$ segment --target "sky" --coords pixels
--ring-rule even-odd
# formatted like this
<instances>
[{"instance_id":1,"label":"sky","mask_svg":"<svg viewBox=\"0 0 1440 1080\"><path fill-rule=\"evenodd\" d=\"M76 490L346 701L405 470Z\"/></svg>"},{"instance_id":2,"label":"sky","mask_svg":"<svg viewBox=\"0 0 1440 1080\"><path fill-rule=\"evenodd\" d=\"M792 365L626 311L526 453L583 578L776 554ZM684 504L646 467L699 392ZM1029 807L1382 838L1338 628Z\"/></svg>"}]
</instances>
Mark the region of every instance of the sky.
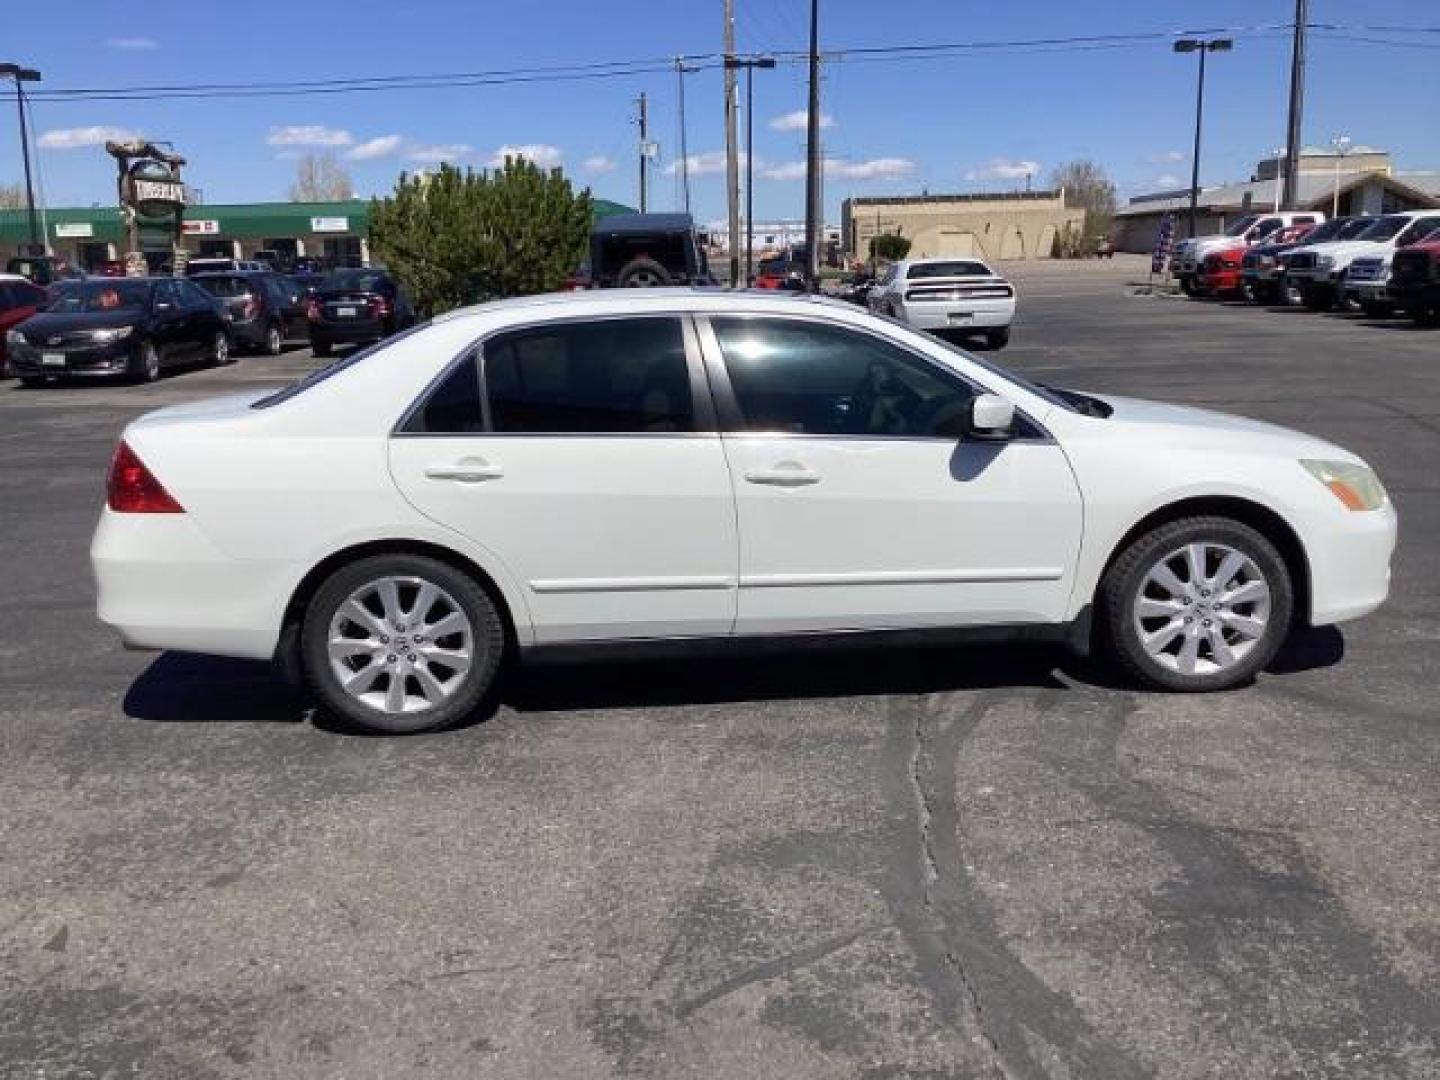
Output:
<instances>
[{"instance_id":1,"label":"sky","mask_svg":"<svg viewBox=\"0 0 1440 1080\"><path fill-rule=\"evenodd\" d=\"M362 197L387 193L402 170L432 167L441 160L485 168L508 148L560 167L597 195L634 205L638 200L635 98L645 91L659 156L651 170L650 209L679 206L677 76L655 71L579 81L200 100L35 100L32 116L46 201L53 207L112 203L114 165L101 144L121 132L168 140L191 161L185 177L211 203L284 200L300 154L327 150L342 159ZM34 91L454 73L718 53L722 46L722 0L273 0L116 3L110 0L6 4L0 58L42 70ZM822 90L828 221L837 222L839 201L848 196L1021 189L1029 173L1041 187L1053 166L1077 157L1100 162L1125 196L1188 184L1197 59L1158 40L1104 48L1044 47L978 50L931 59L844 57L825 64ZM1202 184L1246 179L1257 161L1284 144L1290 41L1278 25L1293 17L1293 0L1010 0L820 0L822 50L958 42L1003 42L1224 28L1236 49L1209 57ZM1390 150L1399 169L1440 169L1440 0L1310 0L1312 23L1427 28L1428 32L1350 30L1311 36L1304 132L1306 144L1324 144L1337 135ZM804 209L805 65L755 72L756 220L799 217ZM685 76L693 208L702 222L723 218L723 89L718 70ZM735 0L738 51L793 52L805 49L809 0ZM0 184L22 179L14 106L0 109ZM1341 39L1342 35L1408 43L1400 46Z\"/></svg>"}]
</instances>

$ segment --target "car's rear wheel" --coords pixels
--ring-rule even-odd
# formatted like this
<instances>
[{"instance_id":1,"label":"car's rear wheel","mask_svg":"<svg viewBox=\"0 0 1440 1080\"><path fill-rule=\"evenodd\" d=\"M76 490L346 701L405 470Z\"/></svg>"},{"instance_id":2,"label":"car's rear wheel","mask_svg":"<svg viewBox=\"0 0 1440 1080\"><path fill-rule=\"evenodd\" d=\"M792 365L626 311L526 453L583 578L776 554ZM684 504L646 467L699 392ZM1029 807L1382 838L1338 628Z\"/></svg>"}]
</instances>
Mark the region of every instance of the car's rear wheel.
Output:
<instances>
[{"instance_id":1,"label":"car's rear wheel","mask_svg":"<svg viewBox=\"0 0 1440 1080\"><path fill-rule=\"evenodd\" d=\"M1104 646L1126 674L1146 685L1175 691L1196 692L1226 689L1247 682L1273 658L1288 632L1294 603L1293 584L1283 559L1267 537L1242 522L1220 517L1193 517L1166 523L1136 539L1120 554L1104 576L1097 601L1097 628Z\"/></svg>"},{"instance_id":2,"label":"car's rear wheel","mask_svg":"<svg viewBox=\"0 0 1440 1080\"><path fill-rule=\"evenodd\" d=\"M999 350L1008 345L1010 338L1010 327L989 330L985 334L985 342L988 350Z\"/></svg>"},{"instance_id":3,"label":"car's rear wheel","mask_svg":"<svg viewBox=\"0 0 1440 1080\"><path fill-rule=\"evenodd\" d=\"M233 362L233 357L228 336L222 330L215 334L212 342L210 359L215 366L225 366Z\"/></svg>"},{"instance_id":4,"label":"car's rear wheel","mask_svg":"<svg viewBox=\"0 0 1440 1080\"><path fill-rule=\"evenodd\" d=\"M317 342L312 340L311 347L312 354L318 358L327 358L331 353L331 345L326 342Z\"/></svg>"},{"instance_id":5,"label":"car's rear wheel","mask_svg":"<svg viewBox=\"0 0 1440 1080\"><path fill-rule=\"evenodd\" d=\"M504 651L504 627L492 598L472 577L445 563L424 556L399 554L368 557L339 569L319 587L307 607L302 628L302 651L306 680L328 710L354 726L383 733L406 733L447 728L475 710L493 686Z\"/></svg>"},{"instance_id":6,"label":"car's rear wheel","mask_svg":"<svg viewBox=\"0 0 1440 1080\"><path fill-rule=\"evenodd\" d=\"M1301 290L1301 295L1304 306L1310 310L1319 312L1332 310L1336 305L1335 297L1328 290L1308 288Z\"/></svg>"}]
</instances>

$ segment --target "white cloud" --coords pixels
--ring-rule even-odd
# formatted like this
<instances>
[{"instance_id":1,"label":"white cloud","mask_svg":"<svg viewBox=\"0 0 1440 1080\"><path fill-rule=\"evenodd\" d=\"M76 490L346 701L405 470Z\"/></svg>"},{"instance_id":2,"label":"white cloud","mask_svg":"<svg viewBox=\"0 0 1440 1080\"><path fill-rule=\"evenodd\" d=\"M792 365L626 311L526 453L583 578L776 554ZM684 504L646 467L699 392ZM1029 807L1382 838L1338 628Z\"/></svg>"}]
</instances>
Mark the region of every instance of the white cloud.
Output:
<instances>
[{"instance_id":1,"label":"white cloud","mask_svg":"<svg viewBox=\"0 0 1440 1080\"><path fill-rule=\"evenodd\" d=\"M885 157L859 161L852 161L836 158L827 158L824 162L825 175L841 179L862 180L897 178L913 172L916 166L912 160L896 157ZM803 180L806 175L806 164L801 160L763 168L760 174L767 179L785 181Z\"/></svg>"},{"instance_id":2,"label":"white cloud","mask_svg":"<svg viewBox=\"0 0 1440 1080\"><path fill-rule=\"evenodd\" d=\"M295 146L334 147L349 146L355 141L348 130L328 128L322 125L296 125L294 126L272 127L267 138L267 143L272 146Z\"/></svg>"},{"instance_id":3,"label":"white cloud","mask_svg":"<svg viewBox=\"0 0 1440 1080\"><path fill-rule=\"evenodd\" d=\"M411 160L424 163L437 164L445 162L453 162L469 155L474 151L468 144L456 143L455 144L423 145L412 146L407 153Z\"/></svg>"},{"instance_id":4,"label":"white cloud","mask_svg":"<svg viewBox=\"0 0 1440 1080\"><path fill-rule=\"evenodd\" d=\"M109 38L105 43L108 48L122 50L135 51L156 50L160 45L155 39L141 36Z\"/></svg>"},{"instance_id":5,"label":"white cloud","mask_svg":"<svg viewBox=\"0 0 1440 1080\"><path fill-rule=\"evenodd\" d=\"M726 169L726 156L724 151L718 150L689 155L685 160L688 165L688 172L691 177L695 177L723 173ZM664 171L666 175L675 175L681 171L681 160L675 160L666 165ZM747 160L745 153L741 152L737 154L739 166L743 171ZM757 157L756 162L757 167L763 167L763 162Z\"/></svg>"},{"instance_id":6,"label":"white cloud","mask_svg":"<svg viewBox=\"0 0 1440 1080\"><path fill-rule=\"evenodd\" d=\"M613 172L617 167L617 163L607 156L597 155L585 159L582 165L584 171L597 174Z\"/></svg>"},{"instance_id":7,"label":"white cloud","mask_svg":"<svg viewBox=\"0 0 1440 1080\"><path fill-rule=\"evenodd\" d=\"M1182 182L1180 178L1170 173L1166 173L1156 178L1155 182L1155 186L1159 188L1172 188L1180 186Z\"/></svg>"},{"instance_id":8,"label":"white cloud","mask_svg":"<svg viewBox=\"0 0 1440 1080\"><path fill-rule=\"evenodd\" d=\"M808 109L799 109L774 118L770 121L769 126L774 130L784 132L807 130L808 124ZM822 112L820 116L820 127L825 130L834 126L833 116Z\"/></svg>"},{"instance_id":9,"label":"white cloud","mask_svg":"<svg viewBox=\"0 0 1440 1080\"><path fill-rule=\"evenodd\" d=\"M129 129L110 126L91 126L79 128L48 130L41 134L38 141L40 147L50 149L63 150L102 145L108 141L126 141L139 138L139 133Z\"/></svg>"},{"instance_id":10,"label":"white cloud","mask_svg":"<svg viewBox=\"0 0 1440 1080\"><path fill-rule=\"evenodd\" d=\"M511 145L507 144L497 148L491 156L488 163L491 168L502 168L506 157L525 159L544 169L560 166L564 156L559 148L546 144L533 144Z\"/></svg>"},{"instance_id":11,"label":"white cloud","mask_svg":"<svg viewBox=\"0 0 1440 1080\"><path fill-rule=\"evenodd\" d=\"M1014 160L1002 157L991 159L982 166L966 172L964 178L969 181L986 180L1020 180L1039 173L1040 167L1038 162L1030 160Z\"/></svg>"},{"instance_id":12,"label":"white cloud","mask_svg":"<svg viewBox=\"0 0 1440 1080\"><path fill-rule=\"evenodd\" d=\"M346 156L353 160L366 161L387 157L396 153L399 149L403 140L400 135L387 135L370 139L355 146L347 152Z\"/></svg>"},{"instance_id":13,"label":"white cloud","mask_svg":"<svg viewBox=\"0 0 1440 1080\"><path fill-rule=\"evenodd\" d=\"M1187 155L1181 151L1172 149L1151 154L1145 159L1148 163L1156 164L1177 163L1187 159Z\"/></svg>"}]
</instances>

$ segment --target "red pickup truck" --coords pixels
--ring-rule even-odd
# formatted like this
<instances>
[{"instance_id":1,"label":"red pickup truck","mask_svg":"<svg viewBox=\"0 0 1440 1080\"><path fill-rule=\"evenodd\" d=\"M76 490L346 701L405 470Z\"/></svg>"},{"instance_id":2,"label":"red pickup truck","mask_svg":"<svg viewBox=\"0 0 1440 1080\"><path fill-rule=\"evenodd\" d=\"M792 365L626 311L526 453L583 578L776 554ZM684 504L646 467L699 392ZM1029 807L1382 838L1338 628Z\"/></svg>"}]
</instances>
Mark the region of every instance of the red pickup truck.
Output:
<instances>
[{"instance_id":1,"label":"red pickup truck","mask_svg":"<svg viewBox=\"0 0 1440 1080\"><path fill-rule=\"evenodd\" d=\"M1208 253L1202 258L1200 268L1195 280L1195 294L1212 296L1241 295L1243 286L1243 259L1250 246L1241 242Z\"/></svg>"}]
</instances>

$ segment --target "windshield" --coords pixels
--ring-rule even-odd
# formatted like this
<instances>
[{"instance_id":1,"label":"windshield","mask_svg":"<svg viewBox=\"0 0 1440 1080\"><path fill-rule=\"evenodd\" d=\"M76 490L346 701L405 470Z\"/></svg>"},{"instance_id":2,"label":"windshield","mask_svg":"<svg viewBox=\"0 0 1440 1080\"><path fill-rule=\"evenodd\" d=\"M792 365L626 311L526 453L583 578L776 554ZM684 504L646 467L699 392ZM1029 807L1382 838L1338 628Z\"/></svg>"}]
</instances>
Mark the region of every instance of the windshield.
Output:
<instances>
[{"instance_id":1,"label":"windshield","mask_svg":"<svg viewBox=\"0 0 1440 1080\"><path fill-rule=\"evenodd\" d=\"M982 263L974 261L947 261L945 262L919 263L911 265L907 274L907 280L946 277L981 276L991 276L991 270Z\"/></svg>"},{"instance_id":2,"label":"windshield","mask_svg":"<svg viewBox=\"0 0 1440 1080\"><path fill-rule=\"evenodd\" d=\"M1355 238L1369 242L1378 241L1386 241L1395 238L1413 219L1395 214L1379 218L1372 222L1368 228Z\"/></svg>"},{"instance_id":3,"label":"windshield","mask_svg":"<svg viewBox=\"0 0 1440 1080\"><path fill-rule=\"evenodd\" d=\"M1231 237L1238 237L1242 235L1250 229L1258 219L1259 215L1249 215L1240 219L1227 230L1224 235Z\"/></svg>"},{"instance_id":4,"label":"windshield","mask_svg":"<svg viewBox=\"0 0 1440 1080\"><path fill-rule=\"evenodd\" d=\"M148 282L132 281L107 281L102 283L81 282L65 282L54 287L52 301L47 311L67 314L109 311L125 309L143 309L148 306L151 287Z\"/></svg>"},{"instance_id":5,"label":"windshield","mask_svg":"<svg viewBox=\"0 0 1440 1080\"><path fill-rule=\"evenodd\" d=\"M1416 220L1411 228L1407 230L1401 239L1404 244L1413 244L1433 236L1440 228L1440 218L1426 218Z\"/></svg>"},{"instance_id":6,"label":"windshield","mask_svg":"<svg viewBox=\"0 0 1440 1080\"><path fill-rule=\"evenodd\" d=\"M325 277L321 288L329 290L342 290L373 291L383 285L387 279L385 274L368 269L345 269L333 271Z\"/></svg>"},{"instance_id":7,"label":"windshield","mask_svg":"<svg viewBox=\"0 0 1440 1080\"><path fill-rule=\"evenodd\" d=\"M1027 380L1014 371L961 348L946 340L937 337L931 342L959 356L1013 385L1017 386L1055 406L1070 412L1084 412L1076 404L1061 393L1053 389ZM889 316L879 316L888 320Z\"/></svg>"}]
</instances>

